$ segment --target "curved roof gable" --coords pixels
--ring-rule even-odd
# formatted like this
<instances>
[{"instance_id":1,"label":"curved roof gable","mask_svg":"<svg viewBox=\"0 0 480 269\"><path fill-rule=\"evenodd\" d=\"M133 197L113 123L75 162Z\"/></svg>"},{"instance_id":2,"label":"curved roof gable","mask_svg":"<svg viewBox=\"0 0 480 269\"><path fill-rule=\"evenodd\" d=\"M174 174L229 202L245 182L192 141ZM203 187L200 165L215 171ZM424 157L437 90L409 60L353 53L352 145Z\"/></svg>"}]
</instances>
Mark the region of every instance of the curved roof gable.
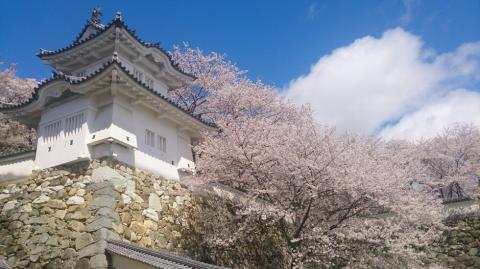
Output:
<instances>
[{"instance_id":1,"label":"curved roof gable","mask_svg":"<svg viewBox=\"0 0 480 269\"><path fill-rule=\"evenodd\" d=\"M37 102L45 102L46 97L43 93L43 89L52 84L57 83L65 83L69 85L79 85L89 81L97 77L101 74L109 70L113 67L117 67L118 70L120 70L139 86L145 90L153 94L163 101L203 124L212 127L216 126L212 123L204 120L199 116L191 114L183 108L175 103L165 96L155 91L143 82L139 80L132 74L126 68L115 56L112 59L94 72L85 77L79 77L69 76L62 73L53 73L52 77L43 81L35 87L31 97L27 100L18 104L8 104L0 105L0 112L6 113L27 107Z\"/></svg>"},{"instance_id":2,"label":"curved roof gable","mask_svg":"<svg viewBox=\"0 0 480 269\"><path fill-rule=\"evenodd\" d=\"M89 19L80 33L75 39L74 43L79 42L84 39L87 38L93 34L104 29L106 27L100 22L101 20L102 13L101 8L97 7L92 10L92 13L90 19Z\"/></svg>"},{"instance_id":3,"label":"curved roof gable","mask_svg":"<svg viewBox=\"0 0 480 269\"><path fill-rule=\"evenodd\" d=\"M74 44L80 43L82 41L91 37L92 37L100 31L104 30L105 29L105 25L101 24L93 24L89 22L87 22L79 34L78 34L73 43ZM91 31L90 32L90 33L87 32Z\"/></svg>"},{"instance_id":4,"label":"curved roof gable","mask_svg":"<svg viewBox=\"0 0 480 269\"><path fill-rule=\"evenodd\" d=\"M60 55L65 52L67 52L84 44L91 42L97 38L107 33L109 29L114 28L118 28L123 29L134 39L141 45L147 48L154 48L159 52L167 57L170 64L174 69L176 71L192 79L197 79L194 75L187 73L180 69L178 65L173 60L171 55L164 49L160 45L160 43L152 43L146 42L136 35L134 30L130 28L123 22L122 17L120 12L117 12L117 14L112 22L106 25L100 24L92 24L89 22L85 25L81 32L76 38L73 43L63 48L53 51L41 49L37 56L43 59L52 56ZM89 36L84 36L87 30L92 27L96 28L96 31L93 31Z\"/></svg>"}]
</instances>

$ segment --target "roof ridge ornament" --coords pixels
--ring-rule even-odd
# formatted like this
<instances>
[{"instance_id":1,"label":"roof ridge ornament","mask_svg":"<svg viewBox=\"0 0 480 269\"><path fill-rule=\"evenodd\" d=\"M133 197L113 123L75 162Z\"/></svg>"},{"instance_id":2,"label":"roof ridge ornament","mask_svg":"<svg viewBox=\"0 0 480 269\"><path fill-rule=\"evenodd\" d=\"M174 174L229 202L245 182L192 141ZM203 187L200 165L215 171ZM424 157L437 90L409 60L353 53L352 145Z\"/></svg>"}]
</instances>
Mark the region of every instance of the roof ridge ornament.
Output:
<instances>
[{"instance_id":1,"label":"roof ridge ornament","mask_svg":"<svg viewBox=\"0 0 480 269\"><path fill-rule=\"evenodd\" d=\"M115 16L115 20L117 20L121 21L122 19L122 13L119 11L117 11Z\"/></svg>"},{"instance_id":2,"label":"roof ridge ornament","mask_svg":"<svg viewBox=\"0 0 480 269\"><path fill-rule=\"evenodd\" d=\"M47 49L40 48L40 54L43 54L53 52L51 50L47 50Z\"/></svg>"},{"instance_id":3,"label":"roof ridge ornament","mask_svg":"<svg viewBox=\"0 0 480 269\"><path fill-rule=\"evenodd\" d=\"M92 25L98 27L103 28L103 24L101 22L102 11L100 7L95 7L92 11L91 16L88 22Z\"/></svg>"},{"instance_id":4,"label":"roof ridge ornament","mask_svg":"<svg viewBox=\"0 0 480 269\"><path fill-rule=\"evenodd\" d=\"M52 76L51 74L52 78L54 78L59 76L63 76L66 75L62 72L57 70L52 70Z\"/></svg>"}]
</instances>

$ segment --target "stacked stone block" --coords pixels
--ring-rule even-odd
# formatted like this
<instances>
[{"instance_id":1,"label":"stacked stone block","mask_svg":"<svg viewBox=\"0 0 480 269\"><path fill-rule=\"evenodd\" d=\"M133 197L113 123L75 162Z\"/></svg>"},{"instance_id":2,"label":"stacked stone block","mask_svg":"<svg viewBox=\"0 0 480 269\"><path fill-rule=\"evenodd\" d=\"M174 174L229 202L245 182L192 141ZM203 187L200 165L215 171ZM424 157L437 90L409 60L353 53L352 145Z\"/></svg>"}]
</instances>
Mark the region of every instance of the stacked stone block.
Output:
<instances>
[{"instance_id":1,"label":"stacked stone block","mask_svg":"<svg viewBox=\"0 0 480 269\"><path fill-rule=\"evenodd\" d=\"M0 187L0 258L4 258L13 268L61 268L65 269L76 268L107 268L107 258L104 251L108 240L125 240L142 246L182 253L183 241L189 239L181 234L190 231L193 209L192 194L177 182L168 180L138 171L112 161L93 161L80 166L76 165L62 169L50 169L37 172L24 182Z\"/></svg>"}]
</instances>

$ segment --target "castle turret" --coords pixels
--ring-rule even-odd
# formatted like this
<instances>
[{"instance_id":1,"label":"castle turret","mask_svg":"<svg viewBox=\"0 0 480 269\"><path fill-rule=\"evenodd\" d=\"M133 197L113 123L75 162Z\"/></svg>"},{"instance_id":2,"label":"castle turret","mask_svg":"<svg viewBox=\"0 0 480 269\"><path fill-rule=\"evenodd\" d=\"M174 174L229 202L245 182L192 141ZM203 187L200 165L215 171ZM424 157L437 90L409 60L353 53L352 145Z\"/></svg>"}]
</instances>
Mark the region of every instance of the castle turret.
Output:
<instances>
[{"instance_id":1,"label":"castle turret","mask_svg":"<svg viewBox=\"0 0 480 269\"><path fill-rule=\"evenodd\" d=\"M0 112L37 129L38 138L34 164L34 169L41 169L85 159L112 157L132 166L173 179L179 179L178 170L189 170L194 168L191 146L191 140L200 137L202 132L213 128L211 124L189 113L169 100L167 96L169 91L195 79L192 75L183 72L172 60L169 54L156 43L148 43L141 40L124 22L119 12L109 24L101 24L101 10L94 9L90 18L74 42L66 47L53 51L42 49L38 55L43 62L53 68L53 77L41 82L35 89L31 98L22 104L1 106Z\"/></svg>"}]
</instances>

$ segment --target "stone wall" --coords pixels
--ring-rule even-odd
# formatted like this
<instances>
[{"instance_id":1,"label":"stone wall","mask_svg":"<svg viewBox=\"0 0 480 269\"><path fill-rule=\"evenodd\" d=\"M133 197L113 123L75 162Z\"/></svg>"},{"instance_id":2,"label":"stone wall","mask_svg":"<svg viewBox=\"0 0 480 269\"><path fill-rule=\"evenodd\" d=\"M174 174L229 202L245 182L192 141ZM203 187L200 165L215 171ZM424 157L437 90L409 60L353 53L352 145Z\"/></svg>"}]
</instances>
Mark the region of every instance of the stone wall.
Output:
<instances>
[{"instance_id":1,"label":"stone wall","mask_svg":"<svg viewBox=\"0 0 480 269\"><path fill-rule=\"evenodd\" d=\"M212 248L203 243L215 230L215 222L203 216L208 215L218 218L232 218L231 232L236 230L235 221L223 195L206 193L193 193L175 181L171 181L136 170L122 164L111 160L88 162L35 172L24 182L0 187L0 258L5 260L14 268L55 268L70 269L107 268L107 262L104 250L108 239L126 240L141 246L156 249L163 249L193 258L234 268L283 268L289 257L284 251L285 242L281 241L274 228L260 225L256 234L244 242L228 249ZM431 247L434 262L439 261L453 268L480 268L480 214L454 216L448 219L447 224L453 228Z\"/></svg>"},{"instance_id":2,"label":"stone wall","mask_svg":"<svg viewBox=\"0 0 480 269\"><path fill-rule=\"evenodd\" d=\"M13 268L107 268L107 262L104 250L107 239L122 239L147 247L162 249L182 253L184 242L190 236L184 236L191 231L191 218L194 206L191 193L177 182L167 180L138 171L112 161L94 161L61 168L45 170L35 173L22 183L0 187L0 258L4 258Z\"/></svg>"},{"instance_id":3,"label":"stone wall","mask_svg":"<svg viewBox=\"0 0 480 269\"><path fill-rule=\"evenodd\" d=\"M452 216L447 219L446 224L452 229L445 232L444 233L439 241L433 244L433 254L434 258L451 268L480 268L480 214L476 213L477 214L461 214Z\"/></svg>"}]
</instances>

